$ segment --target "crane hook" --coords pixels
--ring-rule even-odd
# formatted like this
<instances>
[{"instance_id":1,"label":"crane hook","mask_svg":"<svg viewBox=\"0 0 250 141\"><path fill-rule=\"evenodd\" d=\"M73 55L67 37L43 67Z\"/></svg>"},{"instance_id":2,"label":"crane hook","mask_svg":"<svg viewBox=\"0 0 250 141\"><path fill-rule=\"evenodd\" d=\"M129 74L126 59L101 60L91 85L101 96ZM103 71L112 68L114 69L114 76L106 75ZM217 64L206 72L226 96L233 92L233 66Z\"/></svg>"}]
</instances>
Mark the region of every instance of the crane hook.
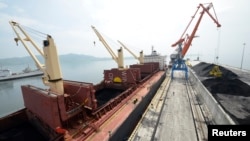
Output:
<instances>
[{"instance_id":1,"label":"crane hook","mask_svg":"<svg viewBox=\"0 0 250 141\"><path fill-rule=\"evenodd\" d=\"M17 47L18 45L18 41L19 39L18 38L14 38L14 42L15 40Z\"/></svg>"}]
</instances>

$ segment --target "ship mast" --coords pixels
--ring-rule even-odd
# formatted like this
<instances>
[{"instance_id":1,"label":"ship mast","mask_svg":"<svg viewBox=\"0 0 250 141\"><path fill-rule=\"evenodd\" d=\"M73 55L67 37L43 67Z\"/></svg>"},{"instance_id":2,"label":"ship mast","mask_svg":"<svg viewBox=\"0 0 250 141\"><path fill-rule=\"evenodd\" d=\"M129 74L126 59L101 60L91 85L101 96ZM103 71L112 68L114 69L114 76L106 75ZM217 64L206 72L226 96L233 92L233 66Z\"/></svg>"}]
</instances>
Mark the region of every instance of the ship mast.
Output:
<instances>
[{"instance_id":1,"label":"ship mast","mask_svg":"<svg viewBox=\"0 0 250 141\"><path fill-rule=\"evenodd\" d=\"M42 77L43 83L51 88L49 89L59 95L64 94L62 75L58 56L56 46L53 39L50 35L47 35L47 39L43 41L43 51L39 49L38 45L37 45L18 23L13 21L9 22L17 37L15 40L17 42L20 40L23 45L38 67L44 74L45 75ZM40 54L44 59L45 61L45 65L41 63L30 49L27 43L28 42L30 42L33 46ZM21 38L24 36L26 38ZM19 35L22 34L22 36Z\"/></svg>"}]
</instances>

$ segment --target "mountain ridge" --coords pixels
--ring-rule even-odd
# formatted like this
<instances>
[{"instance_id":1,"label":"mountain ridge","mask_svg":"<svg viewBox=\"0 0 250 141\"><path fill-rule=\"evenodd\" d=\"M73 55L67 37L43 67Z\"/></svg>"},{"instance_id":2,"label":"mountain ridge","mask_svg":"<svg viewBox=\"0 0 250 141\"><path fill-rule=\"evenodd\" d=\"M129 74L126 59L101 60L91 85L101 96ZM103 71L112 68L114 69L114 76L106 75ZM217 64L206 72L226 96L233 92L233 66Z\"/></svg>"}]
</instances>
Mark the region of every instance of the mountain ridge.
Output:
<instances>
[{"instance_id":1,"label":"mountain ridge","mask_svg":"<svg viewBox=\"0 0 250 141\"><path fill-rule=\"evenodd\" d=\"M59 55L59 61L62 62L82 61L94 61L109 60L113 58L109 57L95 57L90 55L80 54L68 53L70 54L63 54ZM28 64L36 64L30 56L22 56L24 57L20 57L4 58L0 58L0 67L5 66L13 65ZM36 55L37 59L42 63L44 63L44 60L41 55ZM132 58L130 57L125 57L128 58Z\"/></svg>"},{"instance_id":2,"label":"mountain ridge","mask_svg":"<svg viewBox=\"0 0 250 141\"><path fill-rule=\"evenodd\" d=\"M71 53L69 54L65 54L59 55L59 58L60 62L65 61L79 60L85 60L92 61L106 59L110 59L108 58L100 58L89 55L79 54L75 54ZM31 57L29 56L24 56L22 57L3 58L0 58L0 66L5 65L16 65L23 64L27 63L27 64L31 63L35 63ZM44 61L42 56L40 55L36 55L37 59L41 62L43 63Z\"/></svg>"}]
</instances>

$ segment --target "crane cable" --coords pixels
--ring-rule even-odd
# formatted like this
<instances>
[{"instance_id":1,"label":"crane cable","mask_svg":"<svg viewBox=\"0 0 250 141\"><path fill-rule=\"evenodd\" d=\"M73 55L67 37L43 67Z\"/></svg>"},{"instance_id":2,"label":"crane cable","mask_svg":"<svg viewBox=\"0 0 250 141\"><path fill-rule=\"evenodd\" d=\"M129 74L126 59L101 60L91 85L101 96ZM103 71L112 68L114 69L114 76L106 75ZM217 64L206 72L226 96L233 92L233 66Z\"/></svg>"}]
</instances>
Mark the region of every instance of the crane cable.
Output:
<instances>
[{"instance_id":1,"label":"crane cable","mask_svg":"<svg viewBox=\"0 0 250 141\"><path fill-rule=\"evenodd\" d=\"M119 49L120 47L120 45L113 39L104 33L99 31L98 31L101 35L105 41L111 48L112 50L115 49ZM96 42L94 42L94 45L96 45Z\"/></svg>"},{"instance_id":2,"label":"crane cable","mask_svg":"<svg viewBox=\"0 0 250 141\"><path fill-rule=\"evenodd\" d=\"M45 33L44 33L29 27L28 26L20 25L23 29L25 29L26 32L29 33L32 39L41 46L43 46L42 43L44 39L47 39L45 38L49 35Z\"/></svg>"},{"instance_id":3,"label":"crane cable","mask_svg":"<svg viewBox=\"0 0 250 141\"><path fill-rule=\"evenodd\" d=\"M22 25L22 27L26 29L27 31L27 29L34 34L36 34L38 36L43 37L47 37L48 34L44 33L29 27Z\"/></svg>"},{"instance_id":4,"label":"crane cable","mask_svg":"<svg viewBox=\"0 0 250 141\"><path fill-rule=\"evenodd\" d=\"M26 26L19 24L20 27L24 29L25 29L26 33L28 30L29 33L33 33L31 34L38 36L36 37L38 38L32 36L32 38L36 38L36 39L41 38L38 40L42 40L47 37L48 34L44 33L34 29L27 26ZM12 33L13 31L13 36L15 36L15 32L13 30Z\"/></svg>"},{"instance_id":5,"label":"crane cable","mask_svg":"<svg viewBox=\"0 0 250 141\"><path fill-rule=\"evenodd\" d=\"M218 29L218 33L217 46L215 50L215 55L214 62L217 66L219 63L219 51L220 45L221 31L219 27Z\"/></svg>"}]
</instances>

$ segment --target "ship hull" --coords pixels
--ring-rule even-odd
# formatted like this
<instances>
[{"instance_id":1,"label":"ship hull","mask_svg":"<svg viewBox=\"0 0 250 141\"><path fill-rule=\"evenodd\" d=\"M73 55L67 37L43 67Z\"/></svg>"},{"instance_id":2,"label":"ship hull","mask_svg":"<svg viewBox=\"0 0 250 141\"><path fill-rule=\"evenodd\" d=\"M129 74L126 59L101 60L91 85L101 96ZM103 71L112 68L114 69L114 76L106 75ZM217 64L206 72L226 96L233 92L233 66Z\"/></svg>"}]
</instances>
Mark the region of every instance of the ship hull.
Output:
<instances>
[{"instance_id":1,"label":"ship hull","mask_svg":"<svg viewBox=\"0 0 250 141\"><path fill-rule=\"evenodd\" d=\"M72 140L76 141L81 140L92 140L97 137L98 139L105 140L122 140L127 138L140 118L143 112L149 103L154 94L157 90L165 77L166 76L165 71L161 71L154 74L146 81L140 84L133 92L129 98L128 96L127 102L120 106L124 108L117 108L118 110L110 115L118 115L122 117L114 118L116 120L111 123L116 125L115 126L107 124L107 121L111 119L112 117L106 117L107 120L101 123L102 118L98 119L94 124L99 125L98 130L93 130L88 136L84 135L79 135ZM27 108L21 110L0 119L1 124L0 137L4 139L8 140L13 138L13 134L19 134L19 136L25 139L30 137L35 136L41 141L54 139L55 140L63 140L63 135L53 133L53 135L45 132L45 126L42 126L40 122L34 118L32 116L30 112ZM14 129L19 129L23 130L24 128L27 132L13 132ZM112 133L110 136L110 132L105 132L111 128L112 128ZM32 136L30 133L26 133L29 131L33 131ZM20 125L23 126L23 129L20 128ZM123 111L119 109L123 109Z\"/></svg>"},{"instance_id":2,"label":"ship hull","mask_svg":"<svg viewBox=\"0 0 250 141\"><path fill-rule=\"evenodd\" d=\"M111 136L109 140L111 141L126 140L127 140L136 125L140 119L143 113L146 109L151 100L166 76L165 72L161 74L158 75L163 75L160 77L156 79L158 80L154 82L150 87L148 92L144 94L142 94L143 96L142 100L137 100L139 101L135 103L135 108L134 108L126 119L120 121L121 123L121 124L115 131Z\"/></svg>"},{"instance_id":3,"label":"ship hull","mask_svg":"<svg viewBox=\"0 0 250 141\"><path fill-rule=\"evenodd\" d=\"M41 140L52 140L56 141L67 140L77 141L90 140L115 140L125 140L133 130L140 118L146 108L162 82L166 76L166 72L165 67L161 69L159 62L146 62L148 63L137 65L130 65L130 68L122 69L115 68L108 70L104 70L104 80L95 85L91 83L66 80L63 80L64 93L60 94L52 91L49 89L44 89L29 85L25 85L21 86L25 108L17 112L18 114L14 113L0 119L0 123L7 121L0 129L0 140L3 136L7 140L12 140L12 129L20 129L17 125L31 125L30 130L35 131L40 135L42 135ZM22 139L28 139L30 135L19 131L17 134L22 135ZM21 123L10 124L13 119ZM22 117L25 121L18 119Z\"/></svg>"}]
</instances>

